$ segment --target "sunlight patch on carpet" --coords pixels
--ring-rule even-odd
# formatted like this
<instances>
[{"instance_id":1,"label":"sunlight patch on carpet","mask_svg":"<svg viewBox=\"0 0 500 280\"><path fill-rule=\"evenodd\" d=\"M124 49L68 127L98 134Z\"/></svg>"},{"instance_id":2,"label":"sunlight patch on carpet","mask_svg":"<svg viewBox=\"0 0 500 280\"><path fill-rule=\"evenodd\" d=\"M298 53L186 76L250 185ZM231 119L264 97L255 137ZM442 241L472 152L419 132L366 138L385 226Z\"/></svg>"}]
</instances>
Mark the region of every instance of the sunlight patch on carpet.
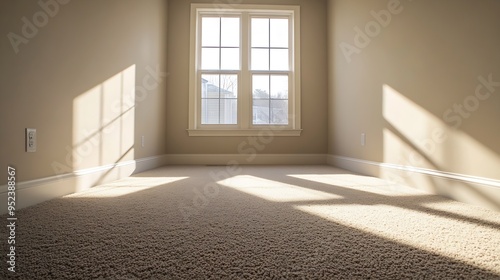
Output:
<instances>
[{"instance_id":1,"label":"sunlight patch on carpet","mask_svg":"<svg viewBox=\"0 0 500 280\"><path fill-rule=\"evenodd\" d=\"M276 202L312 201L339 199L344 197L337 195L328 193L298 186L248 175L239 175L217 182L220 184L269 201Z\"/></svg>"},{"instance_id":2,"label":"sunlight patch on carpet","mask_svg":"<svg viewBox=\"0 0 500 280\"><path fill-rule=\"evenodd\" d=\"M398 184L392 183L378 178L365 176L345 174L291 174L287 176L295 178L333 186L337 186L371 193L387 196L423 195L428 195L419 190Z\"/></svg>"},{"instance_id":3,"label":"sunlight patch on carpet","mask_svg":"<svg viewBox=\"0 0 500 280\"><path fill-rule=\"evenodd\" d=\"M498 256L500 256L500 228L495 228L478 223L468 222L408 209L387 205L308 205L294 207L298 210L347 226L393 241L464 262L500 274L500 268L498 264ZM474 239L469 238L474 235Z\"/></svg>"},{"instance_id":4,"label":"sunlight patch on carpet","mask_svg":"<svg viewBox=\"0 0 500 280\"><path fill-rule=\"evenodd\" d=\"M125 179L101 185L73 194L68 195L63 198L101 198L118 197L123 196L168 184L188 178L189 177L131 177Z\"/></svg>"},{"instance_id":5,"label":"sunlight patch on carpet","mask_svg":"<svg viewBox=\"0 0 500 280\"><path fill-rule=\"evenodd\" d=\"M492 223L497 225L500 231L500 215L491 215L491 212L484 208L478 206L470 205L469 204L467 208L463 207L463 203L455 201L448 201L444 202L432 202L422 203L421 206L429 209L441 211L448 213L479 220L480 221Z\"/></svg>"}]
</instances>

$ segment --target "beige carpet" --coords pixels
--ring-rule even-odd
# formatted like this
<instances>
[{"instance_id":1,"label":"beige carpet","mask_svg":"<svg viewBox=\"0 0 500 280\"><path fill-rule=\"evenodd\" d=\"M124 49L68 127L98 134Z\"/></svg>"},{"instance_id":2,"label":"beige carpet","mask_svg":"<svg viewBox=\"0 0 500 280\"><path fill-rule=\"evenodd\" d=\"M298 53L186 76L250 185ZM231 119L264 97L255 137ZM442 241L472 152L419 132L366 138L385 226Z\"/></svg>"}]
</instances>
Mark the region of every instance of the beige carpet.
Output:
<instances>
[{"instance_id":1,"label":"beige carpet","mask_svg":"<svg viewBox=\"0 0 500 280\"><path fill-rule=\"evenodd\" d=\"M500 213L426 194L410 188L324 166L246 166L240 169L231 169L221 166L200 166L196 167L167 167L136 175L130 178L18 211L16 277L22 279L301 279L500 279ZM2 260L1 280L11 276ZM0 240L7 240L5 227ZM2 253L5 259L6 241Z\"/></svg>"}]
</instances>

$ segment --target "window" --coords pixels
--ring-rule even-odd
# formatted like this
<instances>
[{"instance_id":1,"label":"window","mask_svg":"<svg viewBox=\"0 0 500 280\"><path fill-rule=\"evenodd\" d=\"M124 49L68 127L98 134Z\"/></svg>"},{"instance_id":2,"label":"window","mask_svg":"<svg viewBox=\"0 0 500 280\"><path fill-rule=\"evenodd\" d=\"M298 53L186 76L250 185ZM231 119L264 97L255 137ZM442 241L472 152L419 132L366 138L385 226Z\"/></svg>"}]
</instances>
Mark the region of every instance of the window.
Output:
<instances>
[{"instance_id":1,"label":"window","mask_svg":"<svg viewBox=\"0 0 500 280\"><path fill-rule=\"evenodd\" d=\"M190 78L189 126L188 131L190 136L243 136L257 135L264 129L272 129L275 136L299 136L301 131L300 120L300 99L299 6L233 5L229 8L218 8L208 4L192 4L191 13Z\"/></svg>"}]
</instances>

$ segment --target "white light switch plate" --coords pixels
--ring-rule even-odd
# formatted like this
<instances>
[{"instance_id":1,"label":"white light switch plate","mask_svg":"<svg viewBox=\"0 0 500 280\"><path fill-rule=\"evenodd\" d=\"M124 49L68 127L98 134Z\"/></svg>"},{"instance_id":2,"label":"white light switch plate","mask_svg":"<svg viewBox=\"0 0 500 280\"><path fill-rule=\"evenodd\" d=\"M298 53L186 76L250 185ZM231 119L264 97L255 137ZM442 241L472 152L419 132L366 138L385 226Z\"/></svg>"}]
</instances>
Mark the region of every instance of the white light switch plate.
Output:
<instances>
[{"instance_id":1,"label":"white light switch plate","mask_svg":"<svg viewBox=\"0 0 500 280\"><path fill-rule=\"evenodd\" d=\"M26 152L36 152L37 144L36 129L28 128L26 128L26 132L25 136L26 140Z\"/></svg>"}]
</instances>

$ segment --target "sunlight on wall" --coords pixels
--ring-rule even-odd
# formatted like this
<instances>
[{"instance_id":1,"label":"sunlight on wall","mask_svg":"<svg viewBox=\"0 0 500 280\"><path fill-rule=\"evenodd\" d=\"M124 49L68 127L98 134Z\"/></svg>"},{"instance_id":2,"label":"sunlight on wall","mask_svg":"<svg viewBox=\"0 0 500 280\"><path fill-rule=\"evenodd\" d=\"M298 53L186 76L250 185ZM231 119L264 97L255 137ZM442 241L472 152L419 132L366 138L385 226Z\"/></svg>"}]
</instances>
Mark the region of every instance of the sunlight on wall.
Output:
<instances>
[{"instance_id":1,"label":"sunlight on wall","mask_svg":"<svg viewBox=\"0 0 500 280\"><path fill-rule=\"evenodd\" d=\"M392 183L387 181L372 177L343 174L309 174L305 175L288 175L288 176L305 180L333 186L341 187L366 192L388 196L420 195L426 195L417 189L416 189Z\"/></svg>"},{"instance_id":2,"label":"sunlight on wall","mask_svg":"<svg viewBox=\"0 0 500 280\"><path fill-rule=\"evenodd\" d=\"M310 189L275 181L265 179L248 175L239 175L217 182L220 184L269 201L278 202L309 201L326 200L342 198L341 196L320 191Z\"/></svg>"},{"instance_id":3,"label":"sunlight on wall","mask_svg":"<svg viewBox=\"0 0 500 280\"><path fill-rule=\"evenodd\" d=\"M383 130L384 144L384 162L394 163L405 166L411 166L436 170L440 168L434 165L428 161L421 155L409 144L403 140L390 130L386 128ZM380 177L388 180L392 182L396 182L400 184L406 184L410 183L415 186L419 186L419 189L431 192L436 191L431 180L428 176L414 176L414 174L408 171L381 168L380 171Z\"/></svg>"},{"instance_id":4,"label":"sunlight on wall","mask_svg":"<svg viewBox=\"0 0 500 280\"><path fill-rule=\"evenodd\" d=\"M412 161L414 166L431 168L444 165L446 161L444 148L439 145L443 142L441 137L436 142L441 142L433 144L434 148L431 147L429 141L433 141L432 136L434 130L449 134L450 132L445 124L436 117L425 110L404 96L388 85L383 85L383 116L388 123L392 125L397 133L401 134L402 137L398 137L395 133L386 129L384 135L384 160L388 162L401 164L401 160ZM398 162L394 162L394 151L400 152L399 157L404 157ZM407 158L414 150L417 153L411 158ZM432 156L432 160L428 161L423 157ZM401 152L399 148L404 148ZM395 136L387 138L389 136Z\"/></svg>"},{"instance_id":5,"label":"sunlight on wall","mask_svg":"<svg viewBox=\"0 0 500 280\"><path fill-rule=\"evenodd\" d=\"M408 166L419 167L483 177L500 179L500 174L497 170L500 166L500 156L467 134L459 130L449 128L445 122L404 96L404 95L388 85L383 85L383 116L390 126L384 130L384 162Z\"/></svg>"},{"instance_id":6,"label":"sunlight on wall","mask_svg":"<svg viewBox=\"0 0 500 280\"><path fill-rule=\"evenodd\" d=\"M478 266L477 260L482 260L483 268L500 273L500 267L494 265L496 256L500 256L500 246L498 246L498 237L500 233L500 229L479 225L475 223L469 223L427 213L386 205L308 205L304 206L295 206L295 208L310 214L353 228L400 243L441 255L473 265ZM469 242L471 233L476 237L475 242ZM488 255L481 253L486 251L494 251ZM450 234L454 239L446 238ZM468 242L461 242L461 240L469 240Z\"/></svg>"},{"instance_id":7,"label":"sunlight on wall","mask_svg":"<svg viewBox=\"0 0 500 280\"><path fill-rule=\"evenodd\" d=\"M130 177L125 179L106 184L100 185L90 189L77 193L65 196L64 198L102 198L119 197L150 189L161 186L188 178L189 177Z\"/></svg>"},{"instance_id":8,"label":"sunlight on wall","mask_svg":"<svg viewBox=\"0 0 500 280\"><path fill-rule=\"evenodd\" d=\"M73 106L73 146L71 150L73 170L95 167L134 159L134 137L135 115L135 82L136 66L132 65L74 99Z\"/></svg>"}]
</instances>

